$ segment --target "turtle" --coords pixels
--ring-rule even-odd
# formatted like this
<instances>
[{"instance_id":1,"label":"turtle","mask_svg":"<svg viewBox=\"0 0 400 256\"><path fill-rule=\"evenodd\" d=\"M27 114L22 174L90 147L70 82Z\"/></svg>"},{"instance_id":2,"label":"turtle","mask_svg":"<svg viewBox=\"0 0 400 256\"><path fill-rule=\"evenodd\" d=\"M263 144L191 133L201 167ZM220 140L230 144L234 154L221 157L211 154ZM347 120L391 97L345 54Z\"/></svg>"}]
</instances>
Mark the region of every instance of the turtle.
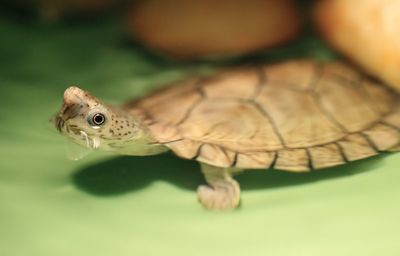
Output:
<instances>
[{"instance_id":1,"label":"turtle","mask_svg":"<svg viewBox=\"0 0 400 256\"><path fill-rule=\"evenodd\" d=\"M55 126L64 135L81 146L110 151L120 154L138 156L153 155L171 151L179 157L199 161L207 185L199 185L197 191L198 199L205 208L212 210L223 210L234 209L240 205L240 186L233 176L244 169L274 169L292 172L306 172L335 166L377 155L383 151L400 151L400 103L398 94L384 84L359 71L351 65L340 61L320 61L312 59L296 59L272 63L225 68L208 75L195 75L160 89L143 98L131 100L119 107L109 106L87 92L73 85L65 90L61 111L55 116Z\"/></svg>"}]
</instances>

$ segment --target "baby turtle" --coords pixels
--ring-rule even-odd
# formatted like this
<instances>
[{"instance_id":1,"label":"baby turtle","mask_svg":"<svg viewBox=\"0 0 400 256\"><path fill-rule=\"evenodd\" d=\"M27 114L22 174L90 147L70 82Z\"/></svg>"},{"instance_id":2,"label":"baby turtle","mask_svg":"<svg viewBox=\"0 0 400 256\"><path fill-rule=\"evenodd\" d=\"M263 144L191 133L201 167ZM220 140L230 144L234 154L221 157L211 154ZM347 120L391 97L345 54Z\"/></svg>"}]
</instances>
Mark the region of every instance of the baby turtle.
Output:
<instances>
[{"instance_id":1,"label":"baby turtle","mask_svg":"<svg viewBox=\"0 0 400 256\"><path fill-rule=\"evenodd\" d=\"M239 170L272 168L294 172L301 172L330 167L373 156L380 152L398 150L400 142L400 108L398 95L382 84L372 80L347 65L336 62L321 63L311 60L297 60L277 64L233 69L222 71L210 76L192 78L166 88L142 99L131 102L120 108L108 106L88 93L76 87L70 87L65 91L63 106L55 120L56 126L60 132L82 146L92 147L127 155L152 155L171 150L180 157L199 161L208 185L200 185L197 192L200 202L207 208L217 210L236 208L240 203L240 186L231 176Z\"/></svg>"}]
</instances>

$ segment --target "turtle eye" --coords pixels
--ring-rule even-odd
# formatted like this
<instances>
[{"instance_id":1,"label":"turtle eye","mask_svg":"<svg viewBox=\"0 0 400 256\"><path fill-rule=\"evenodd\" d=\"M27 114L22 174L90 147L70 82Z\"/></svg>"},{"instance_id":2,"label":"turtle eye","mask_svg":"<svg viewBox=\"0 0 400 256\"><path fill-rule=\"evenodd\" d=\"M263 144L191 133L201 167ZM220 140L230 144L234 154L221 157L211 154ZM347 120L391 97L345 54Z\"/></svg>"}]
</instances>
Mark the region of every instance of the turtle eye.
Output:
<instances>
[{"instance_id":1,"label":"turtle eye","mask_svg":"<svg viewBox=\"0 0 400 256\"><path fill-rule=\"evenodd\" d=\"M100 113L96 113L94 114L90 116L89 115L88 121L89 125L94 126L101 126L106 120L105 116L103 115L105 114Z\"/></svg>"}]
</instances>

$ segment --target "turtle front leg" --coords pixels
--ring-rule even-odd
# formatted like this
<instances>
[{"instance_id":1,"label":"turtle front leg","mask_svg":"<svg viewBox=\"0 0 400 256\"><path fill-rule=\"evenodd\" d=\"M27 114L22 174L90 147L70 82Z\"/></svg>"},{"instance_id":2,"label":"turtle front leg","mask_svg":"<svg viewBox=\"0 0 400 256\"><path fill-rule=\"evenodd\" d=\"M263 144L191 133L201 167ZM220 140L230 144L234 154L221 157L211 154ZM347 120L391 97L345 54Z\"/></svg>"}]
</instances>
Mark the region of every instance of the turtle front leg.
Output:
<instances>
[{"instance_id":1,"label":"turtle front leg","mask_svg":"<svg viewBox=\"0 0 400 256\"><path fill-rule=\"evenodd\" d=\"M231 168L223 168L212 166L205 164L201 164L201 169L205 177L206 182L210 185L200 185L197 190L198 198L204 207L211 210L227 210L236 208L240 202L240 187L237 181L232 178L232 174L238 170Z\"/></svg>"}]
</instances>

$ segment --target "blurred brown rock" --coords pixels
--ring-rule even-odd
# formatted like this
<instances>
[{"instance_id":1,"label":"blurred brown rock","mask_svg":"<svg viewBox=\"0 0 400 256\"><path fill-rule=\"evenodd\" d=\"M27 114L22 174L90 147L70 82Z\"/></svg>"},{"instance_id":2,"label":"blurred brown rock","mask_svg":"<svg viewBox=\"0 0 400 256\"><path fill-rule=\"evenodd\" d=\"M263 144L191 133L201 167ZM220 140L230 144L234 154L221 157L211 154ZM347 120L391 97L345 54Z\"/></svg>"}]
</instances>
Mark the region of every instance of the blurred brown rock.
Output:
<instances>
[{"instance_id":1,"label":"blurred brown rock","mask_svg":"<svg viewBox=\"0 0 400 256\"><path fill-rule=\"evenodd\" d=\"M400 92L400 0L364 0L360 1L338 0L321 0L316 2L314 13L316 24L323 36L328 42L332 46L342 53L350 58L356 63L364 68L373 75L383 80Z\"/></svg>"},{"instance_id":2,"label":"blurred brown rock","mask_svg":"<svg viewBox=\"0 0 400 256\"><path fill-rule=\"evenodd\" d=\"M129 31L133 37L156 52L177 58L185 59L232 56L244 54L280 45L294 39L299 33L301 26L301 19L295 2L290 0L167 0L148 0L137 2L130 11L128 19Z\"/></svg>"}]
</instances>

